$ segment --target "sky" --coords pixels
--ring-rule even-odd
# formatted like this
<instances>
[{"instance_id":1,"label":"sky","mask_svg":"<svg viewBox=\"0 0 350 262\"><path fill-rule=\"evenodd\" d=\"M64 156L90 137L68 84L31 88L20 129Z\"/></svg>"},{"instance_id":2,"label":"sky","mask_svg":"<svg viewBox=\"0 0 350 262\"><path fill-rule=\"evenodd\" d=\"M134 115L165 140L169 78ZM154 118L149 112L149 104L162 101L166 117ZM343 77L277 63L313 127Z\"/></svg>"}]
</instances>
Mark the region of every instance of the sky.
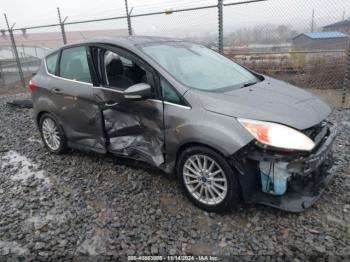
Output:
<instances>
[{"instance_id":1,"label":"sky","mask_svg":"<svg viewBox=\"0 0 350 262\"><path fill-rule=\"evenodd\" d=\"M267 24L283 24L290 25L299 30L306 30L310 27L312 14L312 10L315 10L315 28L320 27L326 24L341 20L343 16L350 17L350 0L268 0L264 2L236 6L224 7L224 29L226 33L243 27L247 28ZM36 25L58 23L57 7L60 7L62 16L68 16L67 21L74 21L125 15L125 9L124 0L101 0L97 1L83 0L1 0L0 9L1 14L6 13L11 24L16 23L15 27L19 28ZM169 15L160 15L136 18L132 18L132 27L136 34L169 34L175 36L181 34L195 35L205 33L216 33L217 27L217 8L180 13ZM133 6L133 14L164 10L216 4L217 0L128 0L129 9ZM97 29L126 28L127 26L125 19L112 21L66 26L66 31ZM7 27L4 18L0 16L0 29ZM242 1L240 0L224 0L224 4ZM58 30L57 28L47 28L39 31L47 31ZM36 32L40 30L31 30Z\"/></svg>"}]
</instances>

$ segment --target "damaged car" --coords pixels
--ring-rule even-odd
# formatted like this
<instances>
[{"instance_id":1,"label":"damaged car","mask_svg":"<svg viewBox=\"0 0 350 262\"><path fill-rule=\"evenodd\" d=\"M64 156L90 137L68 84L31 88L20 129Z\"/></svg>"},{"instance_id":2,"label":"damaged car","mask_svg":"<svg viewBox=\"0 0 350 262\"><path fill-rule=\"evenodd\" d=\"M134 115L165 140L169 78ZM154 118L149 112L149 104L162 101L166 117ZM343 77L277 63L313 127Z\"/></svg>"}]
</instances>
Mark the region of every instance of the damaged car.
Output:
<instances>
[{"instance_id":1,"label":"damaged car","mask_svg":"<svg viewBox=\"0 0 350 262\"><path fill-rule=\"evenodd\" d=\"M28 87L32 95L35 119L45 146L51 153L63 154L70 148L130 158L146 162L161 169L166 173L175 174L182 185L185 193L194 204L208 211L222 211L235 206L239 203L261 203L292 212L300 212L314 203L325 189L332 175L328 170L331 165L331 148L336 135L336 126L326 119L332 110L324 102L305 91L285 82L262 75L240 65L220 54L199 44L165 38L149 37L117 37L95 39L64 46L45 56L38 72L30 81Z\"/></svg>"}]
</instances>

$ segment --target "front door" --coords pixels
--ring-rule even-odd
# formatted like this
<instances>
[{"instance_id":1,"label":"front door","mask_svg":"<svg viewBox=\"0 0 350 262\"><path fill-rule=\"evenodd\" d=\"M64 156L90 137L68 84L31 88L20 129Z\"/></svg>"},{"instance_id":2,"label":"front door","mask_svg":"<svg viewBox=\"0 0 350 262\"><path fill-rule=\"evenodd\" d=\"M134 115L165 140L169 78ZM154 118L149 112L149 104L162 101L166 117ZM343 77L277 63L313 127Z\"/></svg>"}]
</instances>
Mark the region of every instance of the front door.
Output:
<instances>
[{"instance_id":1,"label":"front door","mask_svg":"<svg viewBox=\"0 0 350 262\"><path fill-rule=\"evenodd\" d=\"M124 156L148 162L156 166L161 166L164 162L164 137L163 114L163 103L160 98L158 86L153 69L135 56L125 51L118 48L101 45L90 46L90 60L93 66L97 76L99 84L93 87L93 92L96 103L100 106L103 117L103 124L107 141L106 146L108 151L118 155ZM152 98L139 101L134 101L126 100L123 95L123 91L129 87L139 83L148 83L152 88Z\"/></svg>"}]
</instances>

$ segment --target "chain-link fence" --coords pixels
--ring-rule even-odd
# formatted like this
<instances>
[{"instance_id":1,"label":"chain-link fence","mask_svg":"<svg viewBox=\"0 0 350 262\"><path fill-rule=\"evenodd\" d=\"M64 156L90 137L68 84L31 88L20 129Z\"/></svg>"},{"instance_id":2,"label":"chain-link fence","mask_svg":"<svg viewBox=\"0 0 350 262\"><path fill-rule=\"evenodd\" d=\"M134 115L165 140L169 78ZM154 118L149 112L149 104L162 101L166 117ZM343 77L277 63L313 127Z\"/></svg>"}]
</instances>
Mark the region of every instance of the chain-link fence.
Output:
<instances>
[{"instance_id":1,"label":"chain-link fence","mask_svg":"<svg viewBox=\"0 0 350 262\"><path fill-rule=\"evenodd\" d=\"M27 80L37 69L41 60L47 52L66 43L72 43L88 38L102 36L150 35L178 38L201 43L224 54L238 62L256 71L291 83L306 88L319 95L332 104L349 106L350 101L347 97L348 84L349 48L350 21L346 12L350 12L350 2L345 0L329 1L324 0L314 1L292 0L254 0L244 1L224 0L166 1L147 5L133 0L126 0L123 8L116 9L103 7L99 10L93 10L93 17L88 13L69 14L68 18L55 9L56 17L51 20L56 22L35 26L11 27L11 23L5 24L0 37L0 94L23 88ZM10 40L13 32L14 41Z\"/></svg>"},{"instance_id":2,"label":"chain-link fence","mask_svg":"<svg viewBox=\"0 0 350 262\"><path fill-rule=\"evenodd\" d=\"M55 40L51 36L44 39L39 39L38 36L42 33L38 30L32 30L32 35L28 37L27 33L23 34L14 34L14 38L16 46L17 54L14 51L13 43L9 34L3 34L0 37L0 94L9 94L20 91L23 91L23 87L28 80L38 69L42 58L51 50L52 46L47 44ZM60 36L57 40L61 41ZM17 63L16 56L19 58Z\"/></svg>"}]
</instances>

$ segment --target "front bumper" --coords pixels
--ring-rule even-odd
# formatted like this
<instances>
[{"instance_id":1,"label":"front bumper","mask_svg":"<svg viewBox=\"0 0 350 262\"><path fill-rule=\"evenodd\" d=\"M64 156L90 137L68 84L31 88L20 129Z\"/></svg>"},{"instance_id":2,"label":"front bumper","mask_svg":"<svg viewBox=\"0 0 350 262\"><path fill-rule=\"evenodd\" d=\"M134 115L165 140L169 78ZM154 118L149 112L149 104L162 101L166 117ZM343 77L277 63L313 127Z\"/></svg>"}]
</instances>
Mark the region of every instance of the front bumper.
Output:
<instances>
[{"instance_id":1,"label":"front bumper","mask_svg":"<svg viewBox=\"0 0 350 262\"><path fill-rule=\"evenodd\" d=\"M250 170L251 174L247 176L241 172L240 181L244 198L248 203L259 203L271 206L291 212L300 212L309 207L318 200L334 175L328 171L332 164L332 156L331 149L336 137L337 132L337 128L334 124L329 124L327 134L322 137L314 151L307 156L303 155L279 158L288 162L287 171L292 174L287 185L287 191L282 195L275 195L262 192L260 180L255 178L255 187L253 187L252 179L249 183L249 186L247 186L248 177L260 177L258 170L257 172L258 164L254 169L254 171ZM245 155L253 155L253 162L259 163L262 159L266 161L266 154L257 153L255 152L250 154L246 152ZM255 188L255 192L249 196L249 192L243 192L246 189L253 190ZM270 156L276 161L272 153Z\"/></svg>"},{"instance_id":2,"label":"front bumper","mask_svg":"<svg viewBox=\"0 0 350 262\"><path fill-rule=\"evenodd\" d=\"M297 191L287 191L284 195L280 196L275 196L268 194L260 192L255 195L253 202L259 203L278 208L285 211L294 212L301 212L310 206L318 200L326 188L332 178L334 174L328 172L326 162L315 171L313 179L310 179L309 182Z\"/></svg>"},{"instance_id":3,"label":"front bumper","mask_svg":"<svg viewBox=\"0 0 350 262\"><path fill-rule=\"evenodd\" d=\"M318 148L307 157L303 157L295 159L288 164L287 170L295 174L294 179L291 179L288 186L292 189L287 191L283 196L275 196L264 193L258 193L256 197L256 202L279 208L291 212L300 212L309 207L319 199L334 175L328 171L332 164L332 158L331 149L337 133L337 129L335 125L330 125L328 133L319 144Z\"/></svg>"}]
</instances>

